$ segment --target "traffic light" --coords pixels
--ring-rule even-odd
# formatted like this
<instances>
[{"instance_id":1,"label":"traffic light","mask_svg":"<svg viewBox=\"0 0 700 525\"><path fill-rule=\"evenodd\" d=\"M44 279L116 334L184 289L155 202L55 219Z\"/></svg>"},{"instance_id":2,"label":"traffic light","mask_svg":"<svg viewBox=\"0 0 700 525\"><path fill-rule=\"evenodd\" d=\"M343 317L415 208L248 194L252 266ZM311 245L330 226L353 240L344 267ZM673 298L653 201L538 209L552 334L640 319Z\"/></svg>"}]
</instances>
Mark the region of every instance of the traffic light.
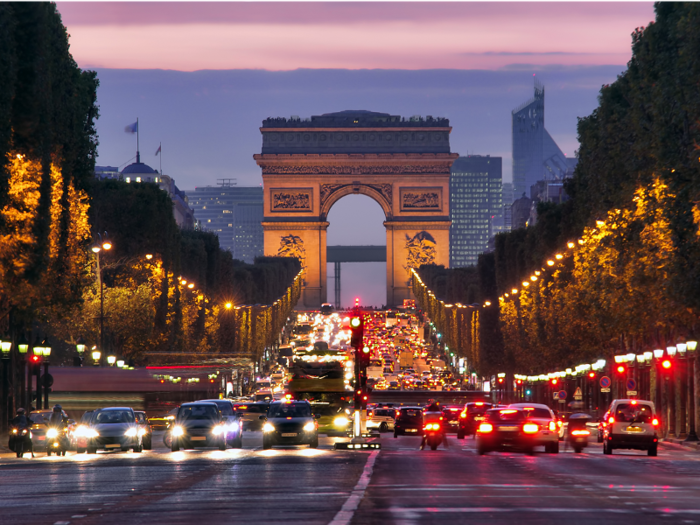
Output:
<instances>
[{"instance_id":1,"label":"traffic light","mask_svg":"<svg viewBox=\"0 0 700 525\"><path fill-rule=\"evenodd\" d=\"M592 380L596 378L596 376L595 372L592 372L592 371L588 373L588 374L589 379L593 379Z\"/></svg>"},{"instance_id":2,"label":"traffic light","mask_svg":"<svg viewBox=\"0 0 700 525\"><path fill-rule=\"evenodd\" d=\"M666 370L670 370L670 369L672 365L671 361L667 359L662 362L662 367Z\"/></svg>"},{"instance_id":3,"label":"traffic light","mask_svg":"<svg viewBox=\"0 0 700 525\"><path fill-rule=\"evenodd\" d=\"M624 366L623 365L619 365L617 368L617 372L622 375L623 374L624 374L626 370Z\"/></svg>"},{"instance_id":4,"label":"traffic light","mask_svg":"<svg viewBox=\"0 0 700 525\"><path fill-rule=\"evenodd\" d=\"M350 319L351 339L350 343L352 347L358 350L363 348L363 320L361 315L355 315Z\"/></svg>"},{"instance_id":5,"label":"traffic light","mask_svg":"<svg viewBox=\"0 0 700 525\"><path fill-rule=\"evenodd\" d=\"M357 350L357 353L359 358L359 362L361 367L365 367L369 366L370 362L370 354L371 354L369 346L363 346L362 348Z\"/></svg>"},{"instance_id":6,"label":"traffic light","mask_svg":"<svg viewBox=\"0 0 700 525\"><path fill-rule=\"evenodd\" d=\"M354 397L355 402L355 406L362 409L366 409L368 400L368 392L362 389L356 389Z\"/></svg>"},{"instance_id":7,"label":"traffic light","mask_svg":"<svg viewBox=\"0 0 700 525\"><path fill-rule=\"evenodd\" d=\"M554 378L551 380L551 384L554 386L558 384L558 379Z\"/></svg>"}]
</instances>

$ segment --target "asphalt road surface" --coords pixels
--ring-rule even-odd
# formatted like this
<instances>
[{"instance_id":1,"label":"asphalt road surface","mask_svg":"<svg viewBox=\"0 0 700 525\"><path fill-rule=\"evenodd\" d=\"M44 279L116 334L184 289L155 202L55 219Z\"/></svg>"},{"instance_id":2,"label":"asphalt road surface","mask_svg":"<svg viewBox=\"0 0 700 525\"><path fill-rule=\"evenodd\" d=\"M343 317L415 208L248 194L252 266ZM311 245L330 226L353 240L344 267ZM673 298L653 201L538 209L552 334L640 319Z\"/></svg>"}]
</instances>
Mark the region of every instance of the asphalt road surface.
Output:
<instances>
[{"instance_id":1,"label":"asphalt road surface","mask_svg":"<svg viewBox=\"0 0 700 525\"><path fill-rule=\"evenodd\" d=\"M420 438L382 435L382 451L366 452L333 451L334 438L321 438L319 449L290 448L262 451L260 432L246 432L243 450L218 451L212 449L172 453L163 446L156 432L153 450L139 454L119 451L92 455L70 453L64 458L38 453L36 458L17 459L8 453L0 455L0 524L145 524L292 523L315 524L508 523L635 523L700 523L700 454L676 445L662 445L656 459L635 451L615 451L614 456L603 456L601 446L593 443L582 455L563 450L559 455L494 453L481 457L475 453L473 438L460 441L451 435L449 449L419 451Z\"/></svg>"}]
</instances>

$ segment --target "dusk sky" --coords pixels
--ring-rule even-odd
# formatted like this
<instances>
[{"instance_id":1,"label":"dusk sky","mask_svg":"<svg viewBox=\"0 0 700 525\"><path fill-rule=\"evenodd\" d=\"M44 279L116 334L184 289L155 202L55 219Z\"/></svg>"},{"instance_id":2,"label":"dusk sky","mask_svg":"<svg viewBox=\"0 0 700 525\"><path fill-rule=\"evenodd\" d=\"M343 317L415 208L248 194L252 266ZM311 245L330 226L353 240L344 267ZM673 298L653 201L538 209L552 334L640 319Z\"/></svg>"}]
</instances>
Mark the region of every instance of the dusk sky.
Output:
<instances>
[{"instance_id":1,"label":"dusk sky","mask_svg":"<svg viewBox=\"0 0 700 525\"><path fill-rule=\"evenodd\" d=\"M98 164L123 167L135 156L135 141L123 128L139 117L142 160L158 170L161 159L153 154L162 142L162 168L183 189L216 184L216 178L238 178L238 185L258 185L263 181L252 157L261 148L260 121L271 116L308 116L347 109L363 109L405 116L428 115L450 118L452 152L503 156L504 180L512 178L510 110L532 96L533 74L546 86L545 125L567 156L577 150L576 121L596 108L599 87L615 80L630 58L631 33L654 19L653 3L464 2L446 3L291 3L57 2L58 8L70 35L71 53L80 67L97 70L101 84L98 94L101 115L97 125L100 140ZM383 213L369 198L344 198L330 212L329 244L384 244ZM345 287L365 296L364 304L383 305L384 265L371 265L372 272L358 271ZM344 304L354 294L344 291ZM352 221L356 234L344 226Z\"/></svg>"}]
</instances>

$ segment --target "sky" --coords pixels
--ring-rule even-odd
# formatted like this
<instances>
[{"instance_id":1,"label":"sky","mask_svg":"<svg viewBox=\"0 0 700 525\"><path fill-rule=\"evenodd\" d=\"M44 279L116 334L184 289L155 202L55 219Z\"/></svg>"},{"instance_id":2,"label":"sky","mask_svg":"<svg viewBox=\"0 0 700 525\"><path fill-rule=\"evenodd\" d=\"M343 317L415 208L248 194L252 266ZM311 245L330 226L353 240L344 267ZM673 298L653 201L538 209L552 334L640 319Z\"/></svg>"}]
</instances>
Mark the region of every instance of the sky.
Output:
<instances>
[{"instance_id":1,"label":"sky","mask_svg":"<svg viewBox=\"0 0 700 525\"><path fill-rule=\"evenodd\" d=\"M296 115L304 117L348 109L363 109L405 116L419 115L450 118L452 152L502 156L504 181L512 180L510 111L533 96L533 76L546 86L545 126L566 155L574 155L577 147L576 120L594 111L600 86L614 81L630 58L631 32L655 19L652 2L435 2L57 2L57 6L70 36L71 53L81 68L97 70L99 80L98 165L125 166L135 158L136 140L123 129L139 118L141 161L172 176L182 190L215 183L218 178L235 178L242 187L262 184L260 172L252 157L262 147L259 129L263 118ZM329 214L328 244L385 244L382 209L369 198L348 196L337 203ZM350 302L354 291L363 291L368 304L382 305L385 274L382 264L343 265L343 303ZM154 156L159 144L163 155Z\"/></svg>"}]
</instances>

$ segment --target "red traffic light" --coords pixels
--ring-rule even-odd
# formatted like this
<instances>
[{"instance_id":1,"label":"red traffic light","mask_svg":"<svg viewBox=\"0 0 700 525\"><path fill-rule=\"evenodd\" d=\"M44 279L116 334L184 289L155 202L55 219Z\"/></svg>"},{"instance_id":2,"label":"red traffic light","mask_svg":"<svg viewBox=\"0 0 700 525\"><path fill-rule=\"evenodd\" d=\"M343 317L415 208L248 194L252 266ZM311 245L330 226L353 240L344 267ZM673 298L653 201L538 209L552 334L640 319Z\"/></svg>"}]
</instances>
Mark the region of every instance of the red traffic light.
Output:
<instances>
[{"instance_id":1,"label":"red traffic light","mask_svg":"<svg viewBox=\"0 0 700 525\"><path fill-rule=\"evenodd\" d=\"M355 307L359 307L359 303L360 299L359 298L355 298Z\"/></svg>"},{"instance_id":2,"label":"red traffic light","mask_svg":"<svg viewBox=\"0 0 700 525\"><path fill-rule=\"evenodd\" d=\"M665 369L670 369L672 365L670 361L668 360L664 360L662 363L662 367Z\"/></svg>"},{"instance_id":3,"label":"red traffic light","mask_svg":"<svg viewBox=\"0 0 700 525\"><path fill-rule=\"evenodd\" d=\"M558 379L554 378L556 379L552 379L551 382L552 385L556 385L558 383Z\"/></svg>"},{"instance_id":4,"label":"red traffic light","mask_svg":"<svg viewBox=\"0 0 700 525\"><path fill-rule=\"evenodd\" d=\"M625 367L621 365L617 367L617 372L621 374L624 374L625 372Z\"/></svg>"},{"instance_id":5,"label":"red traffic light","mask_svg":"<svg viewBox=\"0 0 700 525\"><path fill-rule=\"evenodd\" d=\"M589 372L588 377L591 379L595 379L596 375L595 372Z\"/></svg>"},{"instance_id":6,"label":"red traffic light","mask_svg":"<svg viewBox=\"0 0 700 525\"><path fill-rule=\"evenodd\" d=\"M40 359L40 357L36 355L35 355L31 357L31 361L35 363L39 361Z\"/></svg>"}]
</instances>

